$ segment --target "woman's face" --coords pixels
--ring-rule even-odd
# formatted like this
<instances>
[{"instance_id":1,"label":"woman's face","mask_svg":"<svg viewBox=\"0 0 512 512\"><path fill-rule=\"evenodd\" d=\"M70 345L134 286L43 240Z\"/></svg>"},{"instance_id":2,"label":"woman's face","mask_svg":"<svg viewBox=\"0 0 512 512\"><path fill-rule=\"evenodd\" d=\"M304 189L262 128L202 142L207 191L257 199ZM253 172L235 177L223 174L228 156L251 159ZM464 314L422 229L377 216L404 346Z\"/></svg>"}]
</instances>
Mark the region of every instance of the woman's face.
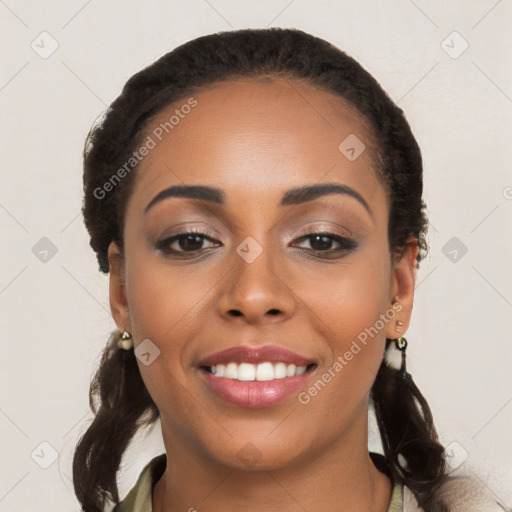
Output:
<instances>
[{"instance_id":1,"label":"woman's face","mask_svg":"<svg viewBox=\"0 0 512 512\"><path fill-rule=\"evenodd\" d=\"M369 133L357 112L340 98L295 81L246 79L214 86L163 110L147 131L149 151L138 166L133 192L127 204L124 235L125 249L124 278L114 243L110 245L112 310L118 326L132 333L142 378L160 411L166 449L237 468L284 466L344 443L367 444L367 398L382 359L385 337L396 338L407 328L412 302L415 249L393 267L388 244L389 207L386 192L377 178ZM203 367L206 359L219 351L242 346L254 349L273 345L302 357L308 370L299 376L283 377L281 371L294 372L286 356L277 352L264 355L271 367L244 355L229 355L221 360L246 381L214 375ZM203 199L169 195L152 200L168 187L188 185L219 189ZM339 185L341 193L297 194L290 191L328 183ZM182 229L206 234L168 240ZM398 294L400 306L394 310L391 300ZM395 331L397 319L403 322L400 334ZM253 381L252 367L263 380Z\"/></svg>"}]
</instances>

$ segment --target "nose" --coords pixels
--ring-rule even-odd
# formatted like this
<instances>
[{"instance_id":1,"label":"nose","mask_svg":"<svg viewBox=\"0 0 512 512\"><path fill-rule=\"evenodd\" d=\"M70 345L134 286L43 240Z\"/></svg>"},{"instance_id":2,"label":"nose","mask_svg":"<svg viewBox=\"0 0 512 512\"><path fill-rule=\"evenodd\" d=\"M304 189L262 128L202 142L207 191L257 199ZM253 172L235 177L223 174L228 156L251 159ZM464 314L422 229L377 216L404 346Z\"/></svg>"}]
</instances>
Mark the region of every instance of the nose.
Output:
<instances>
[{"instance_id":1,"label":"nose","mask_svg":"<svg viewBox=\"0 0 512 512\"><path fill-rule=\"evenodd\" d=\"M253 325L282 321L292 316L296 306L295 296L290 287L286 272L272 256L268 250L264 250L255 260L249 263L235 252L232 269L225 277L224 285L218 301L219 314L225 318L242 317L244 322Z\"/></svg>"}]
</instances>

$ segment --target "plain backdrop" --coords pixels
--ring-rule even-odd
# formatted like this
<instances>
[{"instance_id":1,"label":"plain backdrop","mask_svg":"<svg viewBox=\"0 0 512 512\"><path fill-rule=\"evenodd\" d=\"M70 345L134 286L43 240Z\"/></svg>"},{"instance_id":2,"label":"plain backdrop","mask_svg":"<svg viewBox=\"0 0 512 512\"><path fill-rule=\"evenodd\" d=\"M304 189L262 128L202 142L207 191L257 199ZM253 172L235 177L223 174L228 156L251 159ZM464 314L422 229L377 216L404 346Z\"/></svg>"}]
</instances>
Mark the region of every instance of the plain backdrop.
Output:
<instances>
[{"instance_id":1,"label":"plain backdrop","mask_svg":"<svg viewBox=\"0 0 512 512\"><path fill-rule=\"evenodd\" d=\"M511 334L512 302L512 175L510 163L512 134L511 0L398 0L394 1L260 0L121 1L79 0L30 1L0 0L1 65L0 69L1 151L0 221L2 238L0 255L1 375L0 414L1 448L0 511L79 511L71 483L71 462L74 445L92 417L88 406L88 385L109 332L115 327L108 307L108 278L100 273L81 218L81 154L87 130L100 113L116 98L128 77L183 42L211 32L250 27L294 27L324 38L352 55L375 76L406 114L421 147L425 166L425 196L431 223L429 237L431 251L419 270L412 324L406 335L409 341L408 367L430 404L443 443L450 446L452 463L463 464L506 504L512 507L512 343ZM120 475L121 497L132 487L141 469L152 457L164 451L158 424L147 436L139 436L127 452Z\"/></svg>"}]
</instances>

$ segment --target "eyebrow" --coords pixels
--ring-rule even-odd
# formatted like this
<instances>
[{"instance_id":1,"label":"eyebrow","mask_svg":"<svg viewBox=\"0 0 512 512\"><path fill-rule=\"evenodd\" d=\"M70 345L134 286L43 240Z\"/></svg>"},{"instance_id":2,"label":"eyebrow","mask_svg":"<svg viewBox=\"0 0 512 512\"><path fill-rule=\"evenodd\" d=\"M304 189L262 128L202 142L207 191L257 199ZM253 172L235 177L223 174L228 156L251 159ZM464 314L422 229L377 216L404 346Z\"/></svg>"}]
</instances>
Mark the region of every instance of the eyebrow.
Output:
<instances>
[{"instance_id":1,"label":"eyebrow","mask_svg":"<svg viewBox=\"0 0 512 512\"><path fill-rule=\"evenodd\" d=\"M284 206L301 204L329 194L340 194L347 195L355 199L363 206L372 217L372 213L368 204L362 196L355 190L349 186L337 183L320 183L314 185L295 188L289 190L285 192L278 206ZM148 204L144 211L144 215L157 203L171 197L181 197L206 201L217 204L222 205L226 204L224 192L220 189L208 186L198 185L175 185L167 188L158 193Z\"/></svg>"}]
</instances>

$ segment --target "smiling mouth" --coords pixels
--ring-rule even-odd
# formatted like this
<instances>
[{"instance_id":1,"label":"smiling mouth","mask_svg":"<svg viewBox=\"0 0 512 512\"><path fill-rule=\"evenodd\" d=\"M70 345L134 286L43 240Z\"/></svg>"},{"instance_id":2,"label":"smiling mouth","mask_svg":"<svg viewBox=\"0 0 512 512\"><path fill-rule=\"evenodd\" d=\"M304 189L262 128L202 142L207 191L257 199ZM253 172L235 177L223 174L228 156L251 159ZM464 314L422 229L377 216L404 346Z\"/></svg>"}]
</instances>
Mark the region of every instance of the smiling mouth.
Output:
<instances>
[{"instance_id":1,"label":"smiling mouth","mask_svg":"<svg viewBox=\"0 0 512 512\"><path fill-rule=\"evenodd\" d=\"M298 376L315 369L318 366L314 363L303 366L297 366L294 364L289 364L282 362L275 363L268 361L257 364L232 362L225 364L219 364L212 366L203 366L200 368L217 377L223 377L229 379L241 381L269 381L276 380Z\"/></svg>"},{"instance_id":2,"label":"smiling mouth","mask_svg":"<svg viewBox=\"0 0 512 512\"><path fill-rule=\"evenodd\" d=\"M225 365L218 364L214 366L200 366L198 371L212 392L224 401L239 407L250 408L262 408L276 405L297 393L306 386L318 367L317 363L312 363L306 366L298 366L281 362L271 362L267 361L258 364L230 362Z\"/></svg>"}]
</instances>

